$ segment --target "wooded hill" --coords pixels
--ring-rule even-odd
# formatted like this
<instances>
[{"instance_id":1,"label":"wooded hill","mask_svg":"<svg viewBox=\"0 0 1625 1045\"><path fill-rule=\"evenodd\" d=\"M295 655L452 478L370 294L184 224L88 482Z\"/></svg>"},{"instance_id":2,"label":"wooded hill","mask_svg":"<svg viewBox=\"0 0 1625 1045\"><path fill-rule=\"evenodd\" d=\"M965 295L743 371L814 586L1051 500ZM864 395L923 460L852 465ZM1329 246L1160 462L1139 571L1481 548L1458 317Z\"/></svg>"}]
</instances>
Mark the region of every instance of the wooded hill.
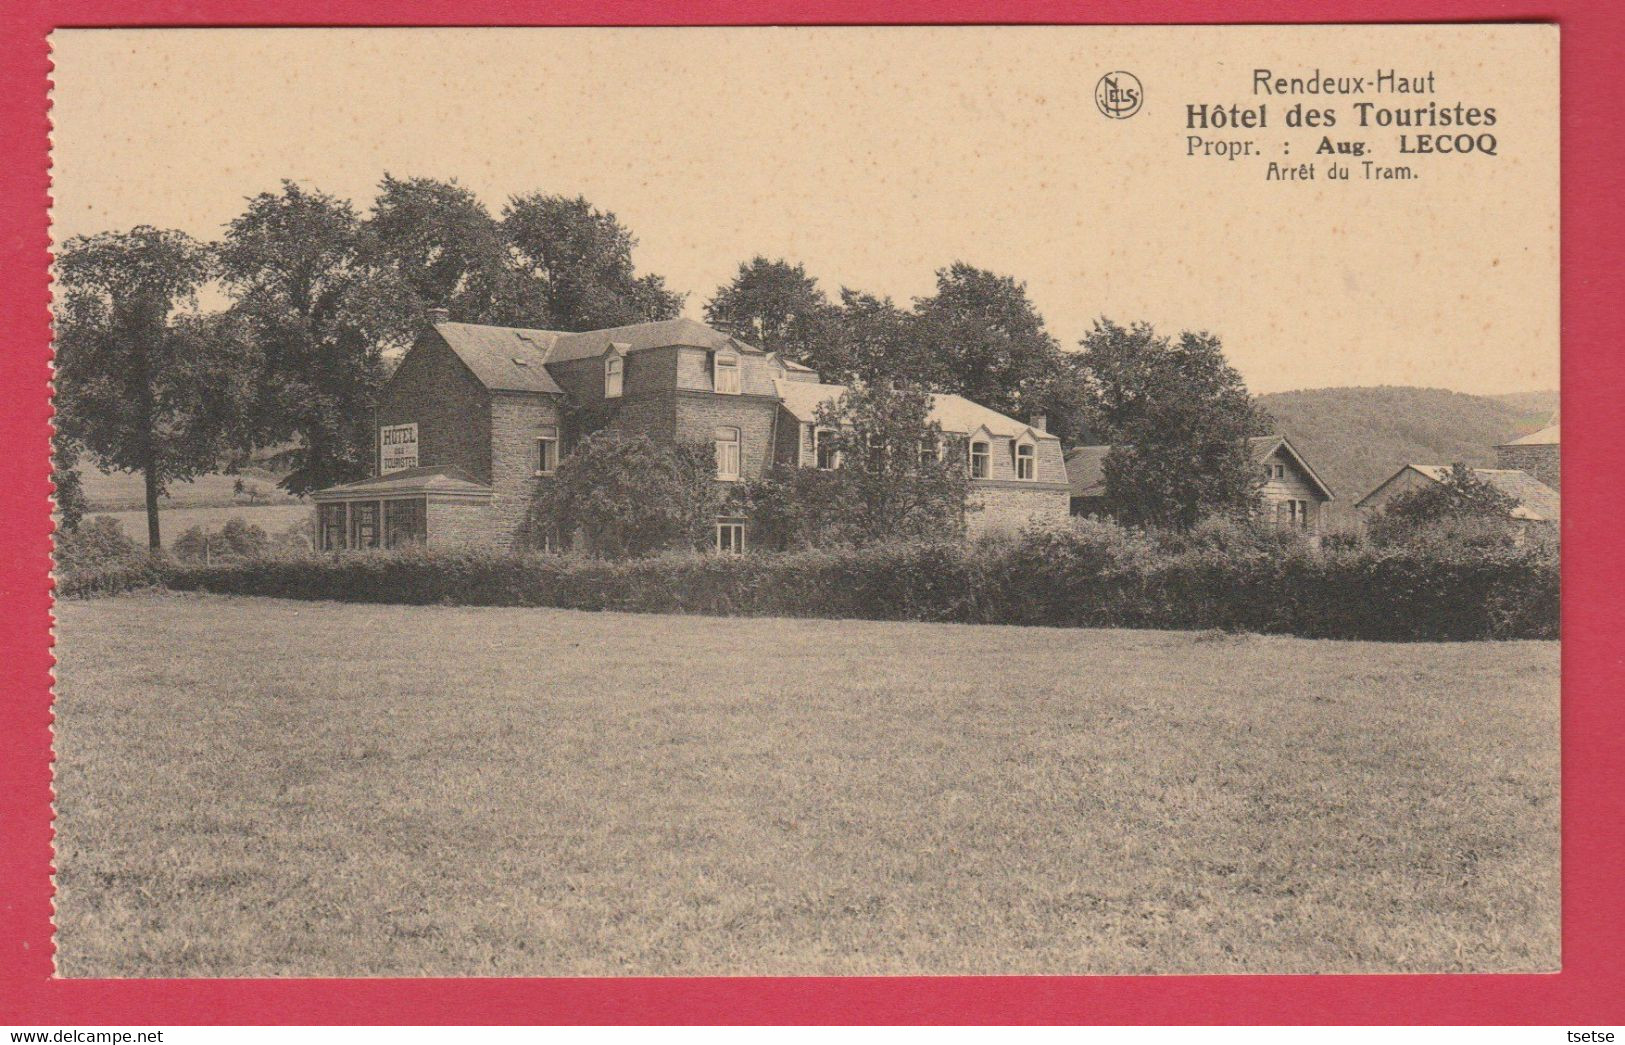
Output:
<instances>
[{"instance_id":1,"label":"wooded hill","mask_svg":"<svg viewBox=\"0 0 1625 1045\"><path fill-rule=\"evenodd\" d=\"M1339 506L1346 510L1405 463L1450 464L1458 461L1478 467L1495 466L1495 446L1545 427L1558 405L1558 392L1518 393L1501 396L1477 396L1430 388L1384 386L1310 389L1258 396L1258 402L1276 418L1278 431L1288 436L1337 494Z\"/></svg>"}]
</instances>

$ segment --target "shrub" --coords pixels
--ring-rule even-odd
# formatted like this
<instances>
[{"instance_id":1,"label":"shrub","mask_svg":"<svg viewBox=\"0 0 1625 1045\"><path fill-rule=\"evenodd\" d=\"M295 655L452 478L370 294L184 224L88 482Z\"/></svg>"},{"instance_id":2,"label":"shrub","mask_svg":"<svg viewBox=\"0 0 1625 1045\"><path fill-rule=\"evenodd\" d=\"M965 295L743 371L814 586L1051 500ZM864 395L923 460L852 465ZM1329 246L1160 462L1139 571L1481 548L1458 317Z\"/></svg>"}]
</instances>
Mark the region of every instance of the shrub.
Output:
<instances>
[{"instance_id":1,"label":"shrub","mask_svg":"<svg viewBox=\"0 0 1625 1045\"><path fill-rule=\"evenodd\" d=\"M1556 548L1539 542L1487 552L1461 547L1368 548L1317 554L1299 545L1276 555L1199 545L1171 551L1150 537L1103 522L1081 521L1065 527L1030 527L1018 540L980 543L911 542L742 556L668 553L629 561L413 549L304 558L274 557L211 563L162 563L162 581L175 590L387 603L540 606L587 610L917 620L980 623L1269 632L1342 639L1435 640L1557 637L1561 603Z\"/></svg>"},{"instance_id":2,"label":"shrub","mask_svg":"<svg viewBox=\"0 0 1625 1045\"><path fill-rule=\"evenodd\" d=\"M80 523L76 529L59 531L54 535L56 568L60 571L99 568L145 560L148 551L133 541L125 532L118 519L103 515Z\"/></svg>"},{"instance_id":3,"label":"shrub","mask_svg":"<svg viewBox=\"0 0 1625 1045\"><path fill-rule=\"evenodd\" d=\"M226 521L219 531L206 531L200 526L191 527L175 540L170 549L172 555L183 561L207 561L264 556L271 548L270 540L263 528L246 522L242 517L234 516Z\"/></svg>"}]
</instances>

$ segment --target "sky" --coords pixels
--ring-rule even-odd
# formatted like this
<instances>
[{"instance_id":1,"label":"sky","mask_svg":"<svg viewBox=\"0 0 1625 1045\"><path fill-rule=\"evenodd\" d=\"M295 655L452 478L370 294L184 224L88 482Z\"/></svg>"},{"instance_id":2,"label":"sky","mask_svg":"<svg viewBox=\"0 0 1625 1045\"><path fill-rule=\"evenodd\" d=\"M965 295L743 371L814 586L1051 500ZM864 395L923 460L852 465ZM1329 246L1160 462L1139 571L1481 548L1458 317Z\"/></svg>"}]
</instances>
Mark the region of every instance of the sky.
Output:
<instances>
[{"instance_id":1,"label":"sky","mask_svg":"<svg viewBox=\"0 0 1625 1045\"><path fill-rule=\"evenodd\" d=\"M1002 29L76 30L53 33L53 231L57 239L148 223L214 239L250 196L292 179L367 207L383 174L458 179L496 212L510 195L535 191L579 195L618 215L639 239L635 263L689 294L685 313L701 319L704 301L756 253L801 262L832 298L842 285L907 301L933 292L935 271L959 259L1022 280L1053 335L1072 348L1097 316L1215 332L1254 393L1345 385L1414 384L1485 394L1558 387L1556 33L1547 26L1287 29ZM1497 105L1499 154L1418 160L1419 180L1282 183L1265 180L1262 162L1186 156L1188 102L1253 104L1250 71L1260 65L1296 73L1396 66L1437 71L1440 101ZM1143 109L1130 119L1105 119L1094 100L1101 72L1129 68L1145 84ZM1318 137L1277 129L1289 99L1275 99L1268 133L1232 132L1307 160ZM1349 131L1379 141L1391 161L1393 134Z\"/></svg>"}]
</instances>

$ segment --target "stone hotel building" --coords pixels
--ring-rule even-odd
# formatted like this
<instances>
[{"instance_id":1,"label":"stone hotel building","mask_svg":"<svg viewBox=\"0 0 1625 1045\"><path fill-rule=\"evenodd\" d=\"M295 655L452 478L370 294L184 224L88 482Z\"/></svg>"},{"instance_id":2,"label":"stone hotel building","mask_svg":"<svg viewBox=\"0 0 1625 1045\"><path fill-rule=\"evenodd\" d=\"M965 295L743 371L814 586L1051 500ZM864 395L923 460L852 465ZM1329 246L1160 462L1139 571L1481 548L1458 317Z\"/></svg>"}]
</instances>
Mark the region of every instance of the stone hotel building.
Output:
<instances>
[{"instance_id":1,"label":"stone hotel building","mask_svg":"<svg viewBox=\"0 0 1625 1045\"><path fill-rule=\"evenodd\" d=\"M607 428L669 441L711 441L716 445L717 483L729 484L760 475L775 462L815 468L837 466L823 450L815 421L817 406L844 392L805 366L690 320L680 319L578 333L454 323L439 312L407 353L376 403L377 453L374 477L315 493L318 541L323 550L388 547L411 543L517 549L537 543L524 527L531 503L573 441L563 406L565 395L607 420ZM966 453L977 510L969 516L972 529L1020 525L1032 519L1065 520L1070 492L1060 441L1045 431L1042 417L1023 423L957 396L937 395L932 416ZM750 519L718 518L715 537L717 550L736 554L750 546Z\"/></svg>"}]
</instances>

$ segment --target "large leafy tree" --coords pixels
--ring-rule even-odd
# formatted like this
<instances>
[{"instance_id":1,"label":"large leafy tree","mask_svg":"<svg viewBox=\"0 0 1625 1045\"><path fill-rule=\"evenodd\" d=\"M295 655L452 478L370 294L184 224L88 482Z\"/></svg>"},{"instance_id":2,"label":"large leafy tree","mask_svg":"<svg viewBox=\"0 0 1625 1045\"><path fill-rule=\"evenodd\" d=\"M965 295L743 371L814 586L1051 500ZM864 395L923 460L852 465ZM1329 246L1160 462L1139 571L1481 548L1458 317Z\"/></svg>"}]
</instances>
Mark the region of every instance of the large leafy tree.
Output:
<instances>
[{"instance_id":1,"label":"large leafy tree","mask_svg":"<svg viewBox=\"0 0 1625 1045\"><path fill-rule=\"evenodd\" d=\"M249 343L227 317L195 315L196 292L211 276L209 249L183 233L143 226L125 232L76 237L66 242L56 260L56 395L59 438L80 443L100 468L142 474L150 548L161 546L158 503L168 484L214 470L238 433L255 363Z\"/></svg>"},{"instance_id":2,"label":"large leafy tree","mask_svg":"<svg viewBox=\"0 0 1625 1045\"><path fill-rule=\"evenodd\" d=\"M1057 371L1062 364L1059 346L1046 329L1042 318L1027 297L1025 283L959 262L937 272L937 293L915 301L915 339L935 371L929 376L941 390L956 393L1018 419L1049 410L1046 399L1053 390Z\"/></svg>"},{"instance_id":3,"label":"large leafy tree","mask_svg":"<svg viewBox=\"0 0 1625 1045\"><path fill-rule=\"evenodd\" d=\"M718 289L703 310L708 323L720 330L818 369L820 363L829 362L834 347L836 311L814 277L808 276L803 265L759 256L741 265L734 279Z\"/></svg>"},{"instance_id":4,"label":"large leafy tree","mask_svg":"<svg viewBox=\"0 0 1625 1045\"><path fill-rule=\"evenodd\" d=\"M367 475L372 461L371 400L385 378L384 350L407 343L414 321L414 298L391 267L377 268L369 254L363 225L349 202L284 181L280 192L258 194L229 226L218 252L220 274L236 299L229 314L257 347L262 365L257 373L246 432L249 443L261 446L296 440L292 469L281 485L298 494Z\"/></svg>"},{"instance_id":5,"label":"large leafy tree","mask_svg":"<svg viewBox=\"0 0 1625 1045\"><path fill-rule=\"evenodd\" d=\"M1430 530L1467 532L1479 539L1512 538L1512 513L1519 505L1518 500L1475 474L1469 466L1459 462L1452 465L1440 480L1406 492L1393 499L1370 523L1370 536L1379 543L1395 542L1424 535Z\"/></svg>"},{"instance_id":6,"label":"large leafy tree","mask_svg":"<svg viewBox=\"0 0 1625 1045\"><path fill-rule=\"evenodd\" d=\"M528 516L528 528L534 539L550 532L568 543L579 537L587 553L600 558L640 557L669 549L693 549L706 543L722 502L716 476L715 450L709 443L660 443L645 436L603 430L588 437L560 463L556 475L541 488Z\"/></svg>"},{"instance_id":7,"label":"large leafy tree","mask_svg":"<svg viewBox=\"0 0 1625 1045\"><path fill-rule=\"evenodd\" d=\"M548 324L558 329L580 331L677 317L684 297L667 289L660 275L637 275L631 257L637 241L613 213L594 209L585 198L534 193L511 198L503 211L500 230L529 289L540 301L532 326L544 315Z\"/></svg>"},{"instance_id":8,"label":"large leafy tree","mask_svg":"<svg viewBox=\"0 0 1625 1045\"><path fill-rule=\"evenodd\" d=\"M456 182L421 177L401 179L385 174L365 228L368 264L392 273L413 293L415 319L421 322L429 308L446 308L455 321L521 326L544 326L549 318L542 291L535 280L517 264L501 226L472 192Z\"/></svg>"},{"instance_id":9,"label":"large leafy tree","mask_svg":"<svg viewBox=\"0 0 1625 1045\"><path fill-rule=\"evenodd\" d=\"M1246 441L1249 437L1267 433L1272 422L1247 392L1238 372L1225 360L1220 339L1210 334L1184 332L1174 341L1143 322L1126 328L1101 317L1082 341L1083 354L1078 360L1095 417L1113 446L1104 463L1108 507L1123 521L1187 530L1206 515L1245 515L1255 507L1259 478Z\"/></svg>"},{"instance_id":10,"label":"large leafy tree","mask_svg":"<svg viewBox=\"0 0 1625 1045\"><path fill-rule=\"evenodd\" d=\"M828 470L781 466L745 488L743 498L764 542L780 548L825 545L864 545L898 539L949 540L963 537L970 486L963 449L949 443L938 423L930 418L932 395L920 387L878 382L856 385L817 410L817 422L836 467Z\"/></svg>"}]
</instances>

